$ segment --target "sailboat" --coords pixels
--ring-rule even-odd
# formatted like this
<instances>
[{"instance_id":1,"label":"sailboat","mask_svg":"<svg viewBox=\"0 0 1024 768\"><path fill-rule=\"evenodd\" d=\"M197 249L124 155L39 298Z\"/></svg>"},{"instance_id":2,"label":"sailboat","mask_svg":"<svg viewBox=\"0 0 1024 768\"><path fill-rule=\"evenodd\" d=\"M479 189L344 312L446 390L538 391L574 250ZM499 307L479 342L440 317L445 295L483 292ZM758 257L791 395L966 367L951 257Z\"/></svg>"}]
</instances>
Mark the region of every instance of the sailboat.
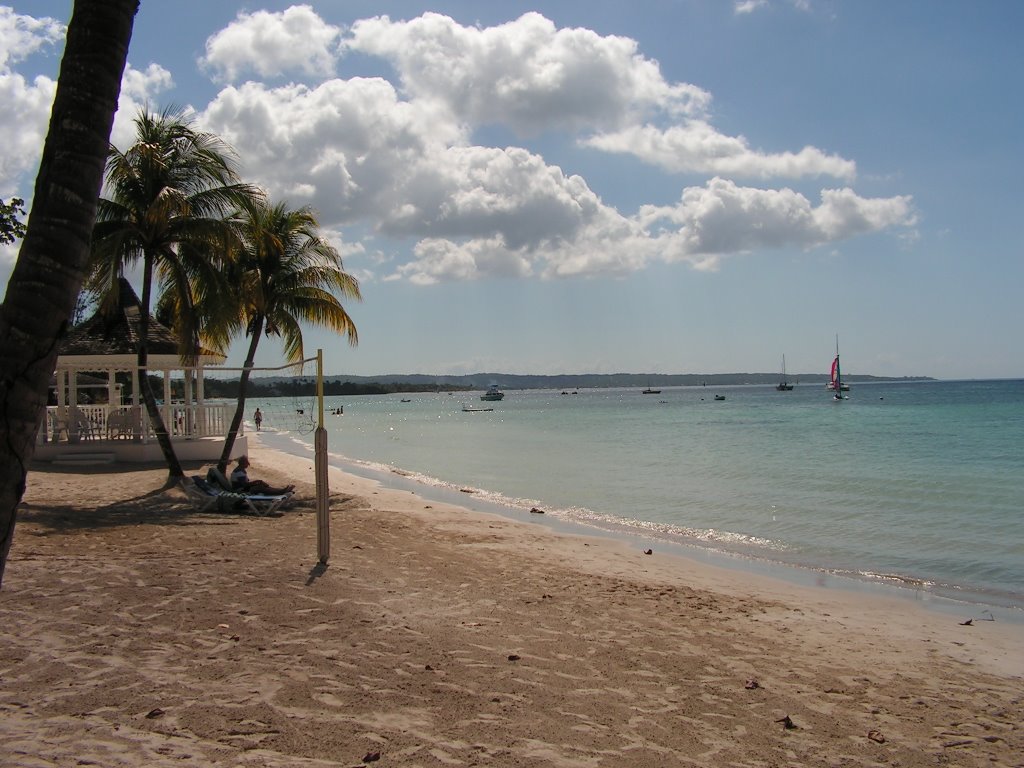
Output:
<instances>
[{"instance_id":1,"label":"sailboat","mask_svg":"<svg viewBox=\"0 0 1024 768\"><path fill-rule=\"evenodd\" d=\"M780 382L775 388L779 391L789 391L793 390L794 385L788 382L786 378L785 357L783 354L782 361L782 378Z\"/></svg>"},{"instance_id":2,"label":"sailboat","mask_svg":"<svg viewBox=\"0 0 1024 768\"><path fill-rule=\"evenodd\" d=\"M838 335L836 338L836 355L832 363L830 381L826 384L826 388L832 390L833 394L833 399L837 401L849 398L841 393L849 390L849 385L843 383L841 377L839 348L838 345Z\"/></svg>"}]
</instances>

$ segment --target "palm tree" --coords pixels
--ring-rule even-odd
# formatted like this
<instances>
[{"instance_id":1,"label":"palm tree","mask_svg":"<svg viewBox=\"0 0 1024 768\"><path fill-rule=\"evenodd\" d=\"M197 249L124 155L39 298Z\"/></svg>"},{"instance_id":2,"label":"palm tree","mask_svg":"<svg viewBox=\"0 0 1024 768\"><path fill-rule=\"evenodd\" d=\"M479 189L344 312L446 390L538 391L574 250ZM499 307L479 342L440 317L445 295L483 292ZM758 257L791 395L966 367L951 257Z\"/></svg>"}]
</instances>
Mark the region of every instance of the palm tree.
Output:
<instances>
[{"instance_id":1,"label":"palm tree","mask_svg":"<svg viewBox=\"0 0 1024 768\"><path fill-rule=\"evenodd\" d=\"M335 249L320 236L316 214L307 206L292 211L283 203L273 204L259 198L250 198L240 206L236 219L240 227L243 246L236 259L237 282L233 290L235 315L231 321L221 325L211 339L215 346L223 346L229 337L244 328L250 342L240 381L238 402L219 463L221 470L225 471L244 414L247 385L262 334L280 336L287 361L297 363L304 358L301 321L321 325L346 336L353 347L358 343L357 328L334 292L345 298L361 300L358 281L343 270L341 258Z\"/></svg>"},{"instance_id":2,"label":"palm tree","mask_svg":"<svg viewBox=\"0 0 1024 768\"><path fill-rule=\"evenodd\" d=\"M36 433L45 409L49 381L56 365L57 341L64 332L81 287L109 141L138 0L76 0L69 25L47 136L44 144L27 228L0 312L0 584L13 538L18 507L26 487L27 469L34 453Z\"/></svg>"},{"instance_id":3,"label":"palm tree","mask_svg":"<svg viewBox=\"0 0 1024 768\"><path fill-rule=\"evenodd\" d=\"M107 198L100 198L94 235L89 288L103 296L108 307L116 301L118 279L126 268L142 262L142 289L137 360L141 393L169 470L169 480L180 478L183 474L147 376L148 352L147 348L154 276L159 280L161 292L173 292L182 306L179 313L182 360L194 360L198 350L198 329L192 309L192 285L203 285L202 274L211 280L221 257L231 250L234 231L224 214L238 207L243 199L260 195L253 187L238 182L231 149L215 135L195 130L185 113L170 108L157 116L144 109L136 116L137 142L123 153L111 146L106 166Z\"/></svg>"}]
</instances>

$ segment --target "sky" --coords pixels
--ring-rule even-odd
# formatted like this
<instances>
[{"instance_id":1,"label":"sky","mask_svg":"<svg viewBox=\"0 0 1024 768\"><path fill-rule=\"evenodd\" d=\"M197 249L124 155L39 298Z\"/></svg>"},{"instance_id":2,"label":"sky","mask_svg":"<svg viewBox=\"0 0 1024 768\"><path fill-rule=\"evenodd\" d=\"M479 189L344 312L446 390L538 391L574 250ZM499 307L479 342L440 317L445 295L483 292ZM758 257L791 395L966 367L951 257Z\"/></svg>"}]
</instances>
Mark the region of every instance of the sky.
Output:
<instances>
[{"instance_id":1,"label":"sky","mask_svg":"<svg viewBox=\"0 0 1024 768\"><path fill-rule=\"evenodd\" d=\"M845 373L954 379L1023 377L1020 334L1024 327L1021 171L1024 167L1024 3L857 0L544 0L522 2L349 0L300 4L273 1L141 0L111 142L127 148L139 108L181 107L235 148L242 177L293 207L310 205L362 291L363 302L345 304L359 331L359 346L310 326L303 330L307 354L323 348L326 373L332 375L510 373L519 374L772 372L827 374L838 338ZM72 3L32 0L0 6L0 198L31 197ZM282 365L282 346L272 339L262 341L256 365ZM0 279L6 286L18 249L0 247ZM241 365L247 342L233 344L227 365Z\"/></svg>"}]
</instances>

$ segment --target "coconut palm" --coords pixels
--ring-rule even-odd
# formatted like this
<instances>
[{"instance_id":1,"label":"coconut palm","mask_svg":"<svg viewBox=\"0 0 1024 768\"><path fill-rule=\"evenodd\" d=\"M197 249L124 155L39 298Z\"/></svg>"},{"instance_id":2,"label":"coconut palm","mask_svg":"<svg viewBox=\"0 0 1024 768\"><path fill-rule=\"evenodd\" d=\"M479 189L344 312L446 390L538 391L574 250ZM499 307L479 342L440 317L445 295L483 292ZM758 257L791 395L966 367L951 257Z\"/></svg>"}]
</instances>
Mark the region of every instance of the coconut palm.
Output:
<instances>
[{"instance_id":1,"label":"coconut palm","mask_svg":"<svg viewBox=\"0 0 1024 768\"><path fill-rule=\"evenodd\" d=\"M297 363L304 359L303 339L300 321L320 325L345 336L353 347L359 342L356 326L338 297L361 300L358 281L345 272L338 252L320 236L316 214L308 207L289 209L285 203L272 204L264 199L250 198L241 205L235 219L239 225L243 245L235 260L237 283L234 287L234 316L231 322L222 324L210 340L221 347L228 337L244 328L250 342L240 381L238 403L219 463L220 469L225 470L244 414L247 385L259 343L264 334L280 336L287 361Z\"/></svg>"},{"instance_id":2,"label":"coconut palm","mask_svg":"<svg viewBox=\"0 0 1024 768\"><path fill-rule=\"evenodd\" d=\"M36 434L45 410L48 385L56 363L58 338L63 334L82 283L107 149L138 0L76 1L70 23L25 236L0 309L0 571L0 583L13 538L18 506L25 490L27 469L34 453Z\"/></svg>"},{"instance_id":3,"label":"coconut palm","mask_svg":"<svg viewBox=\"0 0 1024 768\"><path fill-rule=\"evenodd\" d=\"M126 269L142 262L142 289L137 362L141 393L173 481L183 474L146 374L148 360L147 341L155 276L163 293L172 292L181 306L178 316L183 360L193 359L198 350L198 327L192 307L193 287L215 279L211 276L223 267L219 262L232 248L234 232L225 215L239 206L241 199L259 195L253 187L238 182L231 149L215 135L195 130L184 112L171 108L158 115L142 109L136 117L136 142L124 153L111 146L106 167L106 197L100 199L94 232L89 287L111 304L116 301L118 279Z\"/></svg>"}]
</instances>

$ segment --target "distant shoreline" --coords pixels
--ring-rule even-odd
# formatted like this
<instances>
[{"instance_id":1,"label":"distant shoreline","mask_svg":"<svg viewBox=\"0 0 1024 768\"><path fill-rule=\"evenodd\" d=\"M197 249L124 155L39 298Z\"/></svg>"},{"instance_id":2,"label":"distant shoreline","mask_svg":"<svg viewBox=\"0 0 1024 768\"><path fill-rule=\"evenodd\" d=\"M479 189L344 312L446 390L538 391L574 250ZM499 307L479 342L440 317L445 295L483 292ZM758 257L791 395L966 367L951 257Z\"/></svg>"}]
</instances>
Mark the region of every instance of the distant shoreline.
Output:
<instances>
[{"instance_id":1,"label":"distant shoreline","mask_svg":"<svg viewBox=\"0 0 1024 768\"><path fill-rule=\"evenodd\" d=\"M780 373L739 373L722 374L650 374L634 373L545 375L482 373L462 375L393 374L368 376L324 375L324 395L387 394L409 392L439 392L484 390L494 382L506 390L543 389L603 389L633 387L680 387L760 385L777 385L780 379ZM250 378L246 397L302 396L315 392L315 376L275 376ZM222 379L208 374L204 379L207 397L237 397L238 379ZM882 382L899 383L939 381L933 377L921 376L888 377L865 374L844 375L844 380L852 384ZM794 374L786 376L787 382L799 385L824 385L829 379L825 372L809 374Z\"/></svg>"}]
</instances>

